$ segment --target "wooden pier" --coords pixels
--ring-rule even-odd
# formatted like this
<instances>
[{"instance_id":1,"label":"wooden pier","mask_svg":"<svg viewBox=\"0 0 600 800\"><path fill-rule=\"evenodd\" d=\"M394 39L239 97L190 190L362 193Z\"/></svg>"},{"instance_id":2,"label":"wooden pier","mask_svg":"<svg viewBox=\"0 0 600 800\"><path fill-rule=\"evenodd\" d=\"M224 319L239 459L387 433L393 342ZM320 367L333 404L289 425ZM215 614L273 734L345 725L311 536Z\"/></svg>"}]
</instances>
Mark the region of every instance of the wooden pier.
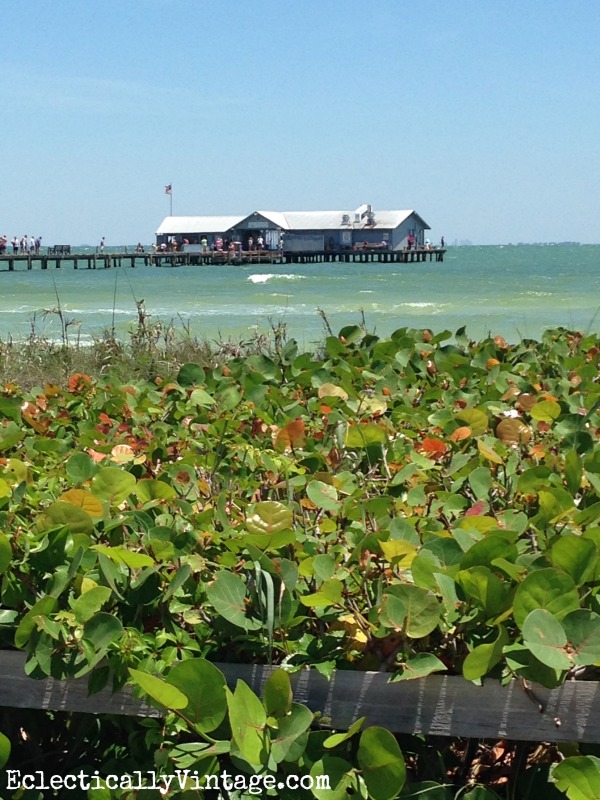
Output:
<instances>
[{"instance_id":1,"label":"wooden pier","mask_svg":"<svg viewBox=\"0 0 600 800\"><path fill-rule=\"evenodd\" d=\"M35 254L5 254L0 257L0 271L7 271L58 268L70 266L75 269L106 269L125 266L133 268L139 266L170 267L198 265L211 266L259 264L366 263L420 263L428 261L443 262L445 249L386 250L379 248L360 248L355 250L286 252L259 250L236 252L232 257L226 251L192 252L161 252L73 253L60 251Z\"/></svg>"}]
</instances>

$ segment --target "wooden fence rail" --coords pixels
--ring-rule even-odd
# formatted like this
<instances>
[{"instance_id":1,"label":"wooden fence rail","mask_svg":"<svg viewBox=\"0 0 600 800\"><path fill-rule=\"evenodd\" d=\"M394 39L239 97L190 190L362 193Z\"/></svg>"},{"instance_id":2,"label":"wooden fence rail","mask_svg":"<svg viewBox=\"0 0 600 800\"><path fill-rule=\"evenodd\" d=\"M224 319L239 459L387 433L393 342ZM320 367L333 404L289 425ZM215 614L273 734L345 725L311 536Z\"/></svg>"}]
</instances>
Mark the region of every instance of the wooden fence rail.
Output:
<instances>
[{"instance_id":1,"label":"wooden fence rail","mask_svg":"<svg viewBox=\"0 0 600 800\"><path fill-rule=\"evenodd\" d=\"M390 683L388 674L371 672L337 671L329 682L316 671L307 669L292 675L295 700L324 715L328 726L344 731L359 717L366 716L368 724L378 724L398 733L420 733L440 736L537 741L567 741L600 742L600 682L570 681L553 690L535 687L528 694L517 680L504 687L492 679L478 687L458 676L435 676L404 682ZM27 708L61 711L138 716L160 716L162 712L135 698L128 688L114 694L106 690L87 697L87 679L56 680L52 678L38 681L28 678L23 671L25 658L21 652L0 651L0 707ZM274 668L260 665L217 664L231 686L240 678L260 694L264 683Z\"/></svg>"}]
</instances>

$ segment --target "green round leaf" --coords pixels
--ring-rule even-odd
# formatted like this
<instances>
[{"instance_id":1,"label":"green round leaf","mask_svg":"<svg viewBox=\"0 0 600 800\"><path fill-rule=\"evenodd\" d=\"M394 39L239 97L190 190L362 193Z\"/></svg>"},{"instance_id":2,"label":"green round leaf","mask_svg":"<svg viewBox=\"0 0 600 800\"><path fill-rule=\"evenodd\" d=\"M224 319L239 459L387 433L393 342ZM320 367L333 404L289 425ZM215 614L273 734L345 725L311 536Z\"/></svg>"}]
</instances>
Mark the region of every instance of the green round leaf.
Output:
<instances>
[{"instance_id":1,"label":"green round leaf","mask_svg":"<svg viewBox=\"0 0 600 800\"><path fill-rule=\"evenodd\" d=\"M87 453L76 453L67 460L66 467L66 472L74 483L82 483L92 478L96 472L98 468L95 463Z\"/></svg>"},{"instance_id":2,"label":"green round leaf","mask_svg":"<svg viewBox=\"0 0 600 800\"><path fill-rule=\"evenodd\" d=\"M137 496L141 503L145 503L155 499L164 500L172 500L177 494L174 488L170 485L161 480L153 479L142 479L137 482L135 490Z\"/></svg>"},{"instance_id":3,"label":"green round leaf","mask_svg":"<svg viewBox=\"0 0 600 800\"><path fill-rule=\"evenodd\" d=\"M303 705L294 703L289 713L278 721L278 726L277 733L272 741L271 752L271 756L276 763L279 763L289 756L291 750L294 745L301 737L305 737L312 724L314 716L312 711Z\"/></svg>"},{"instance_id":4,"label":"green round leaf","mask_svg":"<svg viewBox=\"0 0 600 800\"><path fill-rule=\"evenodd\" d=\"M405 763L399 745L391 732L378 726L369 727L361 734L357 757L369 795L374 800L393 800L398 794L404 785L406 777Z\"/></svg>"},{"instance_id":5,"label":"green round leaf","mask_svg":"<svg viewBox=\"0 0 600 800\"><path fill-rule=\"evenodd\" d=\"M579 596L572 578L568 575L556 569L546 568L537 570L529 574L520 585L515 594L513 605L513 610L515 622L521 629L530 611L538 609L546 609L560 620L570 612L579 608Z\"/></svg>"},{"instance_id":6,"label":"green round leaf","mask_svg":"<svg viewBox=\"0 0 600 800\"><path fill-rule=\"evenodd\" d=\"M573 756L567 758L555 766L551 774L552 779L558 789L566 794L569 800L597 800L600 796L600 758L593 756Z\"/></svg>"},{"instance_id":7,"label":"green round leaf","mask_svg":"<svg viewBox=\"0 0 600 800\"><path fill-rule=\"evenodd\" d=\"M186 363L181 367L177 376L177 382L182 386L191 386L203 383L205 379L205 372L198 364L192 363Z\"/></svg>"},{"instance_id":8,"label":"green round leaf","mask_svg":"<svg viewBox=\"0 0 600 800\"><path fill-rule=\"evenodd\" d=\"M77 534L91 534L94 530L94 521L90 514L82 508L67 502L57 501L47 508L44 515L40 520L40 524L44 527L49 527L59 525L67 525L72 533Z\"/></svg>"},{"instance_id":9,"label":"green round leaf","mask_svg":"<svg viewBox=\"0 0 600 800\"><path fill-rule=\"evenodd\" d=\"M401 673L398 677L393 679L394 681L403 681L422 678L435 672L441 672L446 671L447 667L441 660L431 653L417 653L415 656L407 660L403 665L403 669Z\"/></svg>"},{"instance_id":10,"label":"green round leaf","mask_svg":"<svg viewBox=\"0 0 600 800\"><path fill-rule=\"evenodd\" d=\"M4 533L0 533L0 574L6 571L12 559L12 550L10 541Z\"/></svg>"},{"instance_id":11,"label":"green round leaf","mask_svg":"<svg viewBox=\"0 0 600 800\"><path fill-rule=\"evenodd\" d=\"M154 562L152 558L146 554L130 550L122 546L111 547L106 545L97 544L89 548L108 558L115 563L124 565L131 569L140 569L154 566Z\"/></svg>"},{"instance_id":12,"label":"green round leaf","mask_svg":"<svg viewBox=\"0 0 600 800\"><path fill-rule=\"evenodd\" d=\"M185 716L193 722L200 731L207 732L215 730L222 722L227 712L227 701L225 691L226 681L219 669L207 660L200 658L184 660L172 668L167 677L167 682L180 690L188 699L188 703L185 707Z\"/></svg>"},{"instance_id":13,"label":"green round leaf","mask_svg":"<svg viewBox=\"0 0 600 800\"><path fill-rule=\"evenodd\" d=\"M382 598L380 609L380 621L385 625L395 630L402 630L412 638L421 638L432 632L438 626L440 619L441 607L435 596L425 589L409 584L389 586Z\"/></svg>"},{"instance_id":14,"label":"green round leaf","mask_svg":"<svg viewBox=\"0 0 600 800\"><path fill-rule=\"evenodd\" d=\"M474 408L464 409L456 415L456 418L470 427L472 432L473 436L478 436L483 434L487 430L489 421L487 415L481 410Z\"/></svg>"},{"instance_id":15,"label":"green round leaf","mask_svg":"<svg viewBox=\"0 0 600 800\"><path fill-rule=\"evenodd\" d=\"M87 622L102 606L110 597L112 593L110 588L102 586L97 586L90 589L78 597L72 604L72 610L78 622L83 623Z\"/></svg>"},{"instance_id":16,"label":"green round leaf","mask_svg":"<svg viewBox=\"0 0 600 800\"><path fill-rule=\"evenodd\" d=\"M116 467L101 467L92 480L92 491L95 496L103 500L109 501L112 505L119 504L125 500L134 492L136 485L136 479L132 474Z\"/></svg>"},{"instance_id":17,"label":"green round leaf","mask_svg":"<svg viewBox=\"0 0 600 800\"><path fill-rule=\"evenodd\" d=\"M497 617L511 606L511 597L508 585L503 581L501 581L488 567L478 566L466 570L462 570L456 575L456 580L467 596L471 599L484 611L486 618Z\"/></svg>"},{"instance_id":18,"label":"green round leaf","mask_svg":"<svg viewBox=\"0 0 600 800\"><path fill-rule=\"evenodd\" d=\"M222 571L217 574L215 581L207 588L207 597L217 613L233 624L245 630L256 629L261 626L260 621L252 619L246 616L246 585L241 577L227 571Z\"/></svg>"},{"instance_id":19,"label":"green round leaf","mask_svg":"<svg viewBox=\"0 0 600 800\"><path fill-rule=\"evenodd\" d=\"M331 485L318 480L313 480L308 483L306 491L309 498L317 507L336 513L340 507L340 502L338 498L337 490Z\"/></svg>"},{"instance_id":20,"label":"green round leaf","mask_svg":"<svg viewBox=\"0 0 600 800\"><path fill-rule=\"evenodd\" d=\"M333 578L323 582L317 592L305 595L300 597L300 602L307 607L319 608L331 606L340 603L342 596L343 588L343 584L339 579Z\"/></svg>"},{"instance_id":21,"label":"green round leaf","mask_svg":"<svg viewBox=\"0 0 600 800\"><path fill-rule=\"evenodd\" d=\"M188 698L178 688L155 676L140 670L129 668L129 672L134 683L138 686L155 701L166 708L171 709L178 710L185 709L188 704Z\"/></svg>"},{"instance_id":22,"label":"green round leaf","mask_svg":"<svg viewBox=\"0 0 600 800\"><path fill-rule=\"evenodd\" d=\"M253 534L273 534L288 530L292 527L293 521L293 515L290 509L282 503L275 501L266 501L255 504L252 512L246 520L246 527L249 532Z\"/></svg>"},{"instance_id":23,"label":"green round leaf","mask_svg":"<svg viewBox=\"0 0 600 800\"><path fill-rule=\"evenodd\" d=\"M562 622L567 638L572 659L576 665L600 665L600 615L589 610L581 609L567 615Z\"/></svg>"},{"instance_id":24,"label":"green round leaf","mask_svg":"<svg viewBox=\"0 0 600 800\"><path fill-rule=\"evenodd\" d=\"M284 669L277 669L268 678L263 689L263 702L268 716L277 718L285 716L290 710L292 705L293 695L289 674Z\"/></svg>"},{"instance_id":25,"label":"green round leaf","mask_svg":"<svg viewBox=\"0 0 600 800\"><path fill-rule=\"evenodd\" d=\"M554 669L561 670L568 670L572 664L566 649L568 640L563 626L559 620L548 611L544 609L536 609L529 614L523 623L523 641L528 648L539 661Z\"/></svg>"},{"instance_id":26,"label":"green round leaf","mask_svg":"<svg viewBox=\"0 0 600 800\"><path fill-rule=\"evenodd\" d=\"M560 405L557 402L548 400L540 400L532 407L529 413L532 418L533 419L550 423L559 417L561 413Z\"/></svg>"},{"instance_id":27,"label":"green round leaf","mask_svg":"<svg viewBox=\"0 0 600 800\"><path fill-rule=\"evenodd\" d=\"M50 596L46 596L37 601L34 605L24 616L21 620L15 632L15 646L19 649L25 648L29 641L30 636L36 625L36 618L40 616L46 616L50 614L55 610L57 603L57 599Z\"/></svg>"},{"instance_id":28,"label":"green round leaf","mask_svg":"<svg viewBox=\"0 0 600 800\"><path fill-rule=\"evenodd\" d=\"M342 343L347 344L358 342L364 337L365 333L363 329L356 325L350 325L342 328L339 332L338 336Z\"/></svg>"},{"instance_id":29,"label":"green round leaf","mask_svg":"<svg viewBox=\"0 0 600 800\"><path fill-rule=\"evenodd\" d=\"M10 756L11 749L11 745L10 741L4 734L0 733L0 769L2 769L7 763Z\"/></svg>"},{"instance_id":30,"label":"green round leaf","mask_svg":"<svg viewBox=\"0 0 600 800\"><path fill-rule=\"evenodd\" d=\"M109 645L112 642L122 634L123 630L123 626L120 620L111 614L104 612L98 612L88 620L84 626L83 632L83 636L85 640L89 641L97 652L104 651Z\"/></svg>"},{"instance_id":31,"label":"green round leaf","mask_svg":"<svg viewBox=\"0 0 600 800\"><path fill-rule=\"evenodd\" d=\"M348 794L349 789L356 790L357 781L352 764L340 757L326 755L313 764L309 772L315 782L311 792L318 800L346 800L353 795ZM328 776L330 788L319 788L317 780L324 775Z\"/></svg>"},{"instance_id":32,"label":"green round leaf","mask_svg":"<svg viewBox=\"0 0 600 800\"><path fill-rule=\"evenodd\" d=\"M219 393L217 400L219 407L224 411L230 411L237 407L240 404L242 397L240 392L236 386L231 385L226 387L223 391Z\"/></svg>"},{"instance_id":33,"label":"green round leaf","mask_svg":"<svg viewBox=\"0 0 600 800\"><path fill-rule=\"evenodd\" d=\"M381 444L385 442L387 438L386 430L380 425L376 423L369 423L365 424L357 424L351 425L347 428L345 442L345 446L350 449L358 449L365 448L374 444Z\"/></svg>"},{"instance_id":34,"label":"green round leaf","mask_svg":"<svg viewBox=\"0 0 600 800\"><path fill-rule=\"evenodd\" d=\"M509 639L505 629L501 627L497 639L492 643L488 643L482 644L474 648L467 656L463 664L463 676L468 680L475 680L480 678L489 673L494 666L501 660L503 653L503 647L508 643Z\"/></svg>"},{"instance_id":35,"label":"green round leaf","mask_svg":"<svg viewBox=\"0 0 600 800\"><path fill-rule=\"evenodd\" d=\"M549 553L550 560L554 566L568 573L578 586L593 577L598 559L596 547L593 542L576 535L563 534L553 545Z\"/></svg>"},{"instance_id":36,"label":"green round leaf","mask_svg":"<svg viewBox=\"0 0 600 800\"><path fill-rule=\"evenodd\" d=\"M504 558L508 561L513 561L517 558L518 552L516 546L507 540L506 537L499 534L490 534L470 547L462 558L460 564L460 569L467 569L480 566L492 568L495 558ZM467 519L477 519L477 517L470 517Z\"/></svg>"},{"instance_id":37,"label":"green round leaf","mask_svg":"<svg viewBox=\"0 0 600 800\"><path fill-rule=\"evenodd\" d=\"M344 401L348 400L348 393L341 387L335 384L329 382L325 382L318 387L318 397L322 399L327 398L338 398Z\"/></svg>"},{"instance_id":38,"label":"green round leaf","mask_svg":"<svg viewBox=\"0 0 600 800\"><path fill-rule=\"evenodd\" d=\"M212 396L202 388L198 388L193 390L188 400L188 404L208 408L215 406L216 402Z\"/></svg>"},{"instance_id":39,"label":"green round leaf","mask_svg":"<svg viewBox=\"0 0 600 800\"><path fill-rule=\"evenodd\" d=\"M266 761L266 752L265 729L267 722L266 712L260 700L252 690L243 681L238 680L233 693L226 688L226 693L232 736L243 758L251 765L258 765Z\"/></svg>"}]
</instances>

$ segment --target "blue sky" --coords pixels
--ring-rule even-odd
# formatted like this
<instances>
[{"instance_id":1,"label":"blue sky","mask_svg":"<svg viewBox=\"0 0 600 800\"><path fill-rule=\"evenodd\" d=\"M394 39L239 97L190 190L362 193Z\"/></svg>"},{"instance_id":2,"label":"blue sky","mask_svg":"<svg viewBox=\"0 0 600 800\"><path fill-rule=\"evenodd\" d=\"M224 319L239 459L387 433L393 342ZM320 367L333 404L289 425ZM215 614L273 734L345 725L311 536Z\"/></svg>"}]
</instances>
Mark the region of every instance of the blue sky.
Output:
<instances>
[{"instance_id":1,"label":"blue sky","mask_svg":"<svg viewBox=\"0 0 600 800\"><path fill-rule=\"evenodd\" d=\"M415 209L430 223L433 238L467 239L479 244L557 240L600 242L600 47L600 3L596 0L370 0L46 0L3 0L0 57L1 136L0 233L42 235L45 243L97 244L103 235L109 245L150 241L170 205L163 186L172 183L174 214L248 213L257 209L295 210L352 209L365 202L379 209Z\"/></svg>"}]
</instances>

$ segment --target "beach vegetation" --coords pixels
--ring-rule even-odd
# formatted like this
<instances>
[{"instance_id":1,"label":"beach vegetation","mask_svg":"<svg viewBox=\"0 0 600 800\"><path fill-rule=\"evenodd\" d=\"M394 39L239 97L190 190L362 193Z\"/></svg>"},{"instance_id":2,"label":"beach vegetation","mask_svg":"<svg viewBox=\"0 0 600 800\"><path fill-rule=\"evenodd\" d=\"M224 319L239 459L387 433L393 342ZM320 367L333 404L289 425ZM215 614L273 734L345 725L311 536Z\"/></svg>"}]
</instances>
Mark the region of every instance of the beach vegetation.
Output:
<instances>
[{"instance_id":1,"label":"beach vegetation","mask_svg":"<svg viewBox=\"0 0 600 800\"><path fill-rule=\"evenodd\" d=\"M598 780L598 759L575 744L566 759L557 747L504 742L493 749L421 736L399 736L361 721L341 734L327 730L327 721L292 700L288 674L308 666L330 678L334 670L376 670L402 682L436 673L555 687L569 679L597 679L600 662L600 338L560 329L546 331L541 341L470 340L465 332L400 329L384 340L355 324L326 335L319 353L303 352L279 330L264 349L255 341L211 351L177 346L171 332L140 321L135 337L114 356L115 339L96 343L105 363L68 361L64 342L44 379L42 358L33 382L12 374L11 345L1 351L3 375L0 399L0 648L23 650L31 678L87 678L90 692L130 685L166 712L160 721L88 720L56 713L43 730L28 734L28 714L16 725L3 717L0 762L45 764L57 760L68 770L84 758L90 769L109 771L116 761L133 769L195 769L207 775L227 767L245 774L328 773L336 778L329 792L295 792L293 797L469 798L582 797ZM232 691L213 662L261 663L276 667L260 698L241 681ZM131 797L106 790L94 797ZM180 790L169 796L203 796Z\"/></svg>"}]
</instances>

